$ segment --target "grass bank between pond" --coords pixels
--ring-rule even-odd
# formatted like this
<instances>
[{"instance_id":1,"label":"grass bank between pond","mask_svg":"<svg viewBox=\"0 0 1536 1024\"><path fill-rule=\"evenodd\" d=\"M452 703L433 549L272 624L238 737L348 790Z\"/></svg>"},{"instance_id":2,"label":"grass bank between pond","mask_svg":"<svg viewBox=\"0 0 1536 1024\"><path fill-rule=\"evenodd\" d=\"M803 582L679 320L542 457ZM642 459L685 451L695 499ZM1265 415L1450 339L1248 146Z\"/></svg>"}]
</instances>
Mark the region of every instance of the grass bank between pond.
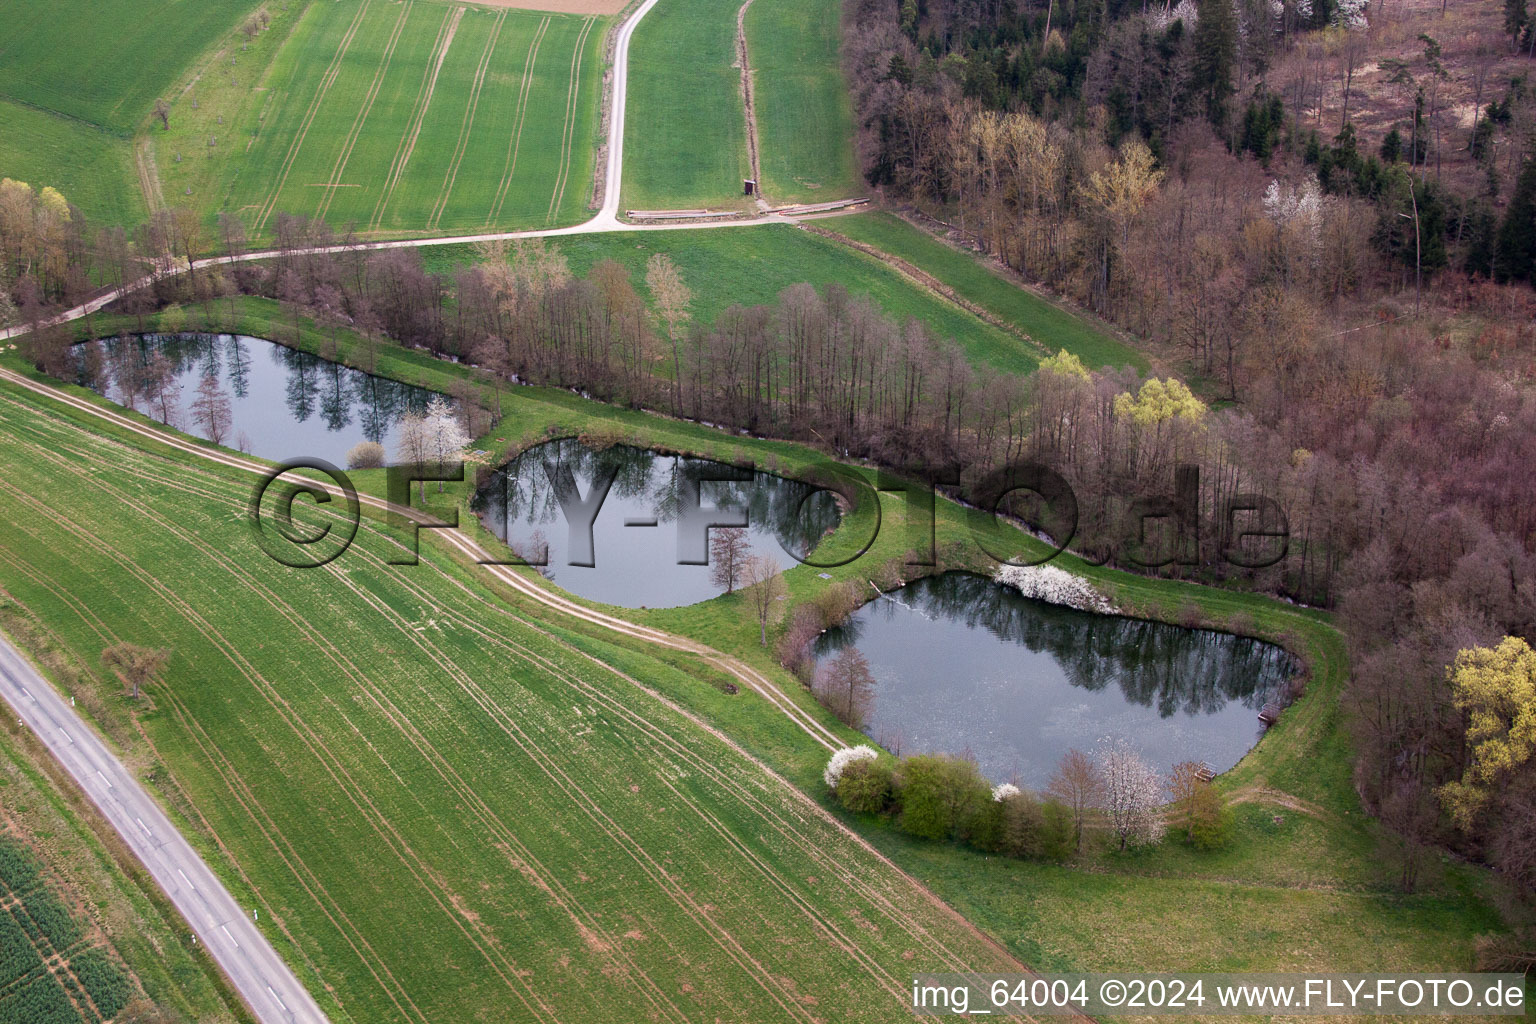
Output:
<instances>
[{"instance_id":1,"label":"grass bank between pond","mask_svg":"<svg viewBox=\"0 0 1536 1024\"><path fill-rule=\"evenodd\" d=\"M1503 927L1490 902L1495 883L1487 872L1451 862L1433 864L1423 890L1410 896L1397 893L1383 854L1391 842L1362 814L1351 784L1352 751L1339 703L1349 674L1344 644L1328 615L1257 595L1107 570L1063 554L1054 564L1092 580L1120 607L1141 617L1235 631L1284 645L1307 665L1308 691L1240 764L1217 782L1236 806L1235 842L1224 851L1200 854L1175 841L1127 855L1095 849L1076 865L1054 866L991 858L953 846L915 841L895 834L873 819L853 823L884 852L1024 958L1041 965L1087 969L1321 969L1398 970L1469 969L1475 936ZM519 388L503 394L504 419L478 444L501 457L551 436L583 434L732 461L746 460L788 475L824 457L803 445L749 438L648 414L615 408L552 389ZM819 798L823 752L762 702L721 695L694 661L649 653L702 681L679 697ZM679 609L644 611L607 609L619 616L705 641L768 672L800 706L828 721L806 692L775 666L737 596ZM821 571L802 565L787 573L791 602L810 600L835 582L859 580L911 547L897 505L887 502L879 535L865 556L848 565ZM378 350L378 372L445 390L455 377L475 376L473 369L387 346ZM967 534L959 506L939 501L938 542L950 565L975 564L952 546ZM237 329L251 334L277 307L247 298ZM631 644L580 625L570 626L579 644ZM467 524L466 490L452 488L433 505L458 508ZM344 333L339 348L344 362L360 351L360 340ZM322 336L307 324L302 347L317 349ZM856 517L843 528L847 538L869 520ZM833 725L850 744L863 737Z\"/></svg>"}]
</instances>

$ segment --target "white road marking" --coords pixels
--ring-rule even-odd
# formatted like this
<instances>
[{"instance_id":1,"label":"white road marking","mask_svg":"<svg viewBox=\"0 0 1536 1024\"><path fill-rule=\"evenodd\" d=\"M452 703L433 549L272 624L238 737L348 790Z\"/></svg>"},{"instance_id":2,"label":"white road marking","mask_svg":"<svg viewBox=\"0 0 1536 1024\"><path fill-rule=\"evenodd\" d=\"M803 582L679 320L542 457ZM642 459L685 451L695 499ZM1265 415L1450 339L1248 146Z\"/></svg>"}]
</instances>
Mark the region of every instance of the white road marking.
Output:
<instances>
[{"instance_id":1,"label":"white road marking","mask_svg":"<svg viewBox=\"0 0 1536 1024\"><path fill-rule=\"evenodd\" d=\"M220 928L235 946L236 948L240 947L238 942L229 931L226 926L221 924ZM269 987L268 987L271 992L270 985Z\"/></svg>"},{"instance_id":2,"label":"white road marking","mask_svg":"<svg viewBox=\"0 0 1536 1024\"><path fill-rule=\"evenodd\" d=\"M114 788L112 784L101 771L97 770L96 774L108 789Z\"/></svg>"},{"instance_id":3,"label":"white road marking","mask_svg":"<svg viewBox=\"0 0 1536 1024\"><path fill-rule=\"evenodd\" d=\"M183 880L192 890L196 891L196 887L179 867L177 871Z\"/></svg>"}]
</instances>

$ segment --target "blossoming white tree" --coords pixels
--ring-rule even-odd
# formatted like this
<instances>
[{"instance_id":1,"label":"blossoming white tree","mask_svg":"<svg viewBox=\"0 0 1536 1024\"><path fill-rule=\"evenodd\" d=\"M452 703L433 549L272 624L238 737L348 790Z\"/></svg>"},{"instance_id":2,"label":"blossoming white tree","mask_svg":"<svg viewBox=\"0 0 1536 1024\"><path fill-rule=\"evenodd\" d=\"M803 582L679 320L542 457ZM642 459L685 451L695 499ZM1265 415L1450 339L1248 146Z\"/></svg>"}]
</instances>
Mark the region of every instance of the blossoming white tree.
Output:
<instances>
[{"instance_id":1,"label":"blossoming white tree","mask_svg":"<svg viewBox=\"0 0 1536 1024\"><path fill-rule=\"evenodd\" d=\"M861 745L855 747L839 749L833 753L823 773L824 782L829 788L835 790L839 781L848 765L858 760L875 760L879 753L869 745Z\"/></svg>"},{"instance_id":2,"label":"blossoming white tree","mask_svg":"<svg viewBox=\"0 0 1536 1024\"><path fill-rule=\"evenodd\" d=\"M428 404L425 418L428 452L441 471L449 460L462 451L472 440L445 398L436 395ZM439 492L443 491L443 482L439 480Z\"/></svg>"},{"instance_id":3,"label":"blossoming white tree","mask_svg":"<svg viewBox=\"0 0 1536 1024\"><path fill-rule=\"evenodd\" d=\"M1020 795L1021 791L1017 786L1010 783L1004 783L993 787L991 794L993 802L1001 802L1012 797Z\"/></svg>"},{"instance_id":4,"label":"blossoming white tree","mask_svg":"<svg viewBox=\"0 0 1536 1024\"><path fill-rule=\"evenodd\" d=\"M1124 739L1116 739L1107 743L1099 752L1098 761L1103 783L1104 810L1108 813L1112 829L1120 841L1121 851L1132 845L1151 845L1161 841L1165 831L1165 824L1158 812L1162 783L1158 775Z\"/></svg>"}]
</instances>

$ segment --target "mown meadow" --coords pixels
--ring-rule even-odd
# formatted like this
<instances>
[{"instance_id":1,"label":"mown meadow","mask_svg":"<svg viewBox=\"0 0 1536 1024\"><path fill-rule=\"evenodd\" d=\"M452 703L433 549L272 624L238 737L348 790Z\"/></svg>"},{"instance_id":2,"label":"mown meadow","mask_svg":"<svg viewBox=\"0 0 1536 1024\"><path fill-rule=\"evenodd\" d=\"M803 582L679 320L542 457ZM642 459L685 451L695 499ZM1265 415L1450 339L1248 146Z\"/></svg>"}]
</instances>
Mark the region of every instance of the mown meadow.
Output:
<instances>
[{"instance_id":1,"label":"mown meadow","mask_svg":"<svg viewBox=\"0 0 1536 1024\"><path fill-rule=\"evenodd\" d=\"M713 208L749 208L752 201L743 195L742 180L751 175L737 38L738 0L672 0L655 6L637 28L631 45L623 197L624 209ZM751 66L763 185L768 200L776 204L845 198L862 192L852 149L852 111L840 65L840 5L795 0L788 4L752 3L746 10L744 25Z\"/></svg>"},{"instance_id":2,"label":"mown meadow","mask_svg":"<svg viewBox=\"0 0 1536 1024\"><path fill-rule=\"evenodd\" d=\"M713 208L747 208L751 203L742 195L742 180L750 176L740 72L736 65L736 0L676 0L656 4L635 30L630 47L621 209Z\"/></svg>"},{"instance_id":3,"label":"mown meadow","mask_svg":"<svg viewBox=\"0 0 1536 1024\"><path fill-rule=\"evenodd\" d=\"M745 29L753 75L755 113L760 147L760 164L765 194L773 202L814 202L858 196L868 191L855 166L852 104L841 66L842 5L815 0L791 0L787 2L753 2L746 12Z\"/></svg>"}]
</instances>

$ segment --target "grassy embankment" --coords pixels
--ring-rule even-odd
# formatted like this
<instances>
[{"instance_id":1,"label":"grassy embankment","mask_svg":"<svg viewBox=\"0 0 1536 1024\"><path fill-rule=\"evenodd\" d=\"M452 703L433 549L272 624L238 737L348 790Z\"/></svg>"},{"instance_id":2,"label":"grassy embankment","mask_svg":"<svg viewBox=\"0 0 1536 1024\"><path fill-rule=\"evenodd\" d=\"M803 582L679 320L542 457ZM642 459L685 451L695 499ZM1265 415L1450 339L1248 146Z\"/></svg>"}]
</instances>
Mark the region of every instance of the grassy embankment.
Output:
<instances>
[{"instance_id":1,"label":"grassy embankment","mask_svg":"<svg viewBox=\"0 0 1536 1024\"><path fill-rule=\"evenodd\" d=\"M170 130L151 132L169 200L192 203L210 219L220 209L238 213L254 238L270 240L279 212L323 217L339 229L351 223L360 234L391 236L539 227L585 220L589 203L601 78L601 50L607 19L420 1L404 4L349 0L272 10L272 26L249 44L236 32L210 51L173 106Z\"/></svg>"},{"instance_id":2,"label":"grassy embankment","mask_svg":"<svg viewBox=\"0 0 1536 1024\"><path fill-rule=\"evenodd\" d=\"M787 224L734 229L657 231L641 233L607 233L551 238L546 243L564 254L574 275L585 276L597 263L611 258L627 268L636 290L646 298L645 261L654 253L666 253L695 294L689 310L695 319L709 324L728 306L772 303L790 285L808 281L820 290L837 283L856 296L866 296L897 322L913 317L927 325L937 337L957 340L974 366L1023 373L1032 372L1042 354L1039 349L925 289L875 258ZM473 250L463 245L423 249L429 269L446 272L477 259Z\"/></svg>"},{"instance_id":3,"label":"grassy embankment","mask_svg":"<svg viewBox=\"0 0 1536 1024\"><path fill-rule=\"evenodd\" d=\"M1000 276L973 254L956 249L892 214L871 212L819 221L817 226L882 250L935 276L966 300L978 304L1053 350L1063 348L1075 354L1090 368L1129 366L1145 374L1150 364L1143 354L1096 323Z\"/></svg>"},{"instance_id":4,"label":"grassy embankment","mask_svg":"<svg viewBox=\"0 0 1536 1024\"><path fill-rule=\"evenodd\" d=\"M1082 968L1255 969L1345 968L1406 970L1469 967L1474 936L1502 928L1488 901L1492 884L1486 873L1454 864L1439 865L1421 893L1397 894L1382 858L1380 829L1362 815L1351 785L1351 751L1338 702L1348 674L1343 643L1325 615L1253 595L1099 569L1063 555L1058 564L1089 577L1134 615L1184 621L1193 607L1202 622L1283 643L1306 662L1310 676L1307 694L1220 785L1236 802L1235 841L1225 852L1198 855L1176 842L1126 856L1095 848L1074 866L1041 865L986 857L945 845L911 841L870 820L856 823L876 845L1023 958L1046 966ZM548 435L583 432L727 459L747 457L789 473L819 457L804 447L726 435L697 426L611 408L560 392L521 388L503 399L506 417L482 444L504 453ZM772 712L716 697L706 686L684 698L813 794L823 754ZM699 638L775 673L738 598L725 598L684 609L619 612L628 618ZM869 553L849 566L828 570L833 581L858 580L909 547L898 508L887 499L882 529ZM385 350L379 369L417 382L445 386L448 375L468 372L413 353ZM810 598L830 584L804 565L788 573L792 602ZM955 505L940 502L940 541L964 540L964 524ZM785 679L786 693L815 712L806 693ZM850 539L870 524L857 515L842 535ZM976 564L962 553L957 564Z\"/></svg>"}]
</instances>

